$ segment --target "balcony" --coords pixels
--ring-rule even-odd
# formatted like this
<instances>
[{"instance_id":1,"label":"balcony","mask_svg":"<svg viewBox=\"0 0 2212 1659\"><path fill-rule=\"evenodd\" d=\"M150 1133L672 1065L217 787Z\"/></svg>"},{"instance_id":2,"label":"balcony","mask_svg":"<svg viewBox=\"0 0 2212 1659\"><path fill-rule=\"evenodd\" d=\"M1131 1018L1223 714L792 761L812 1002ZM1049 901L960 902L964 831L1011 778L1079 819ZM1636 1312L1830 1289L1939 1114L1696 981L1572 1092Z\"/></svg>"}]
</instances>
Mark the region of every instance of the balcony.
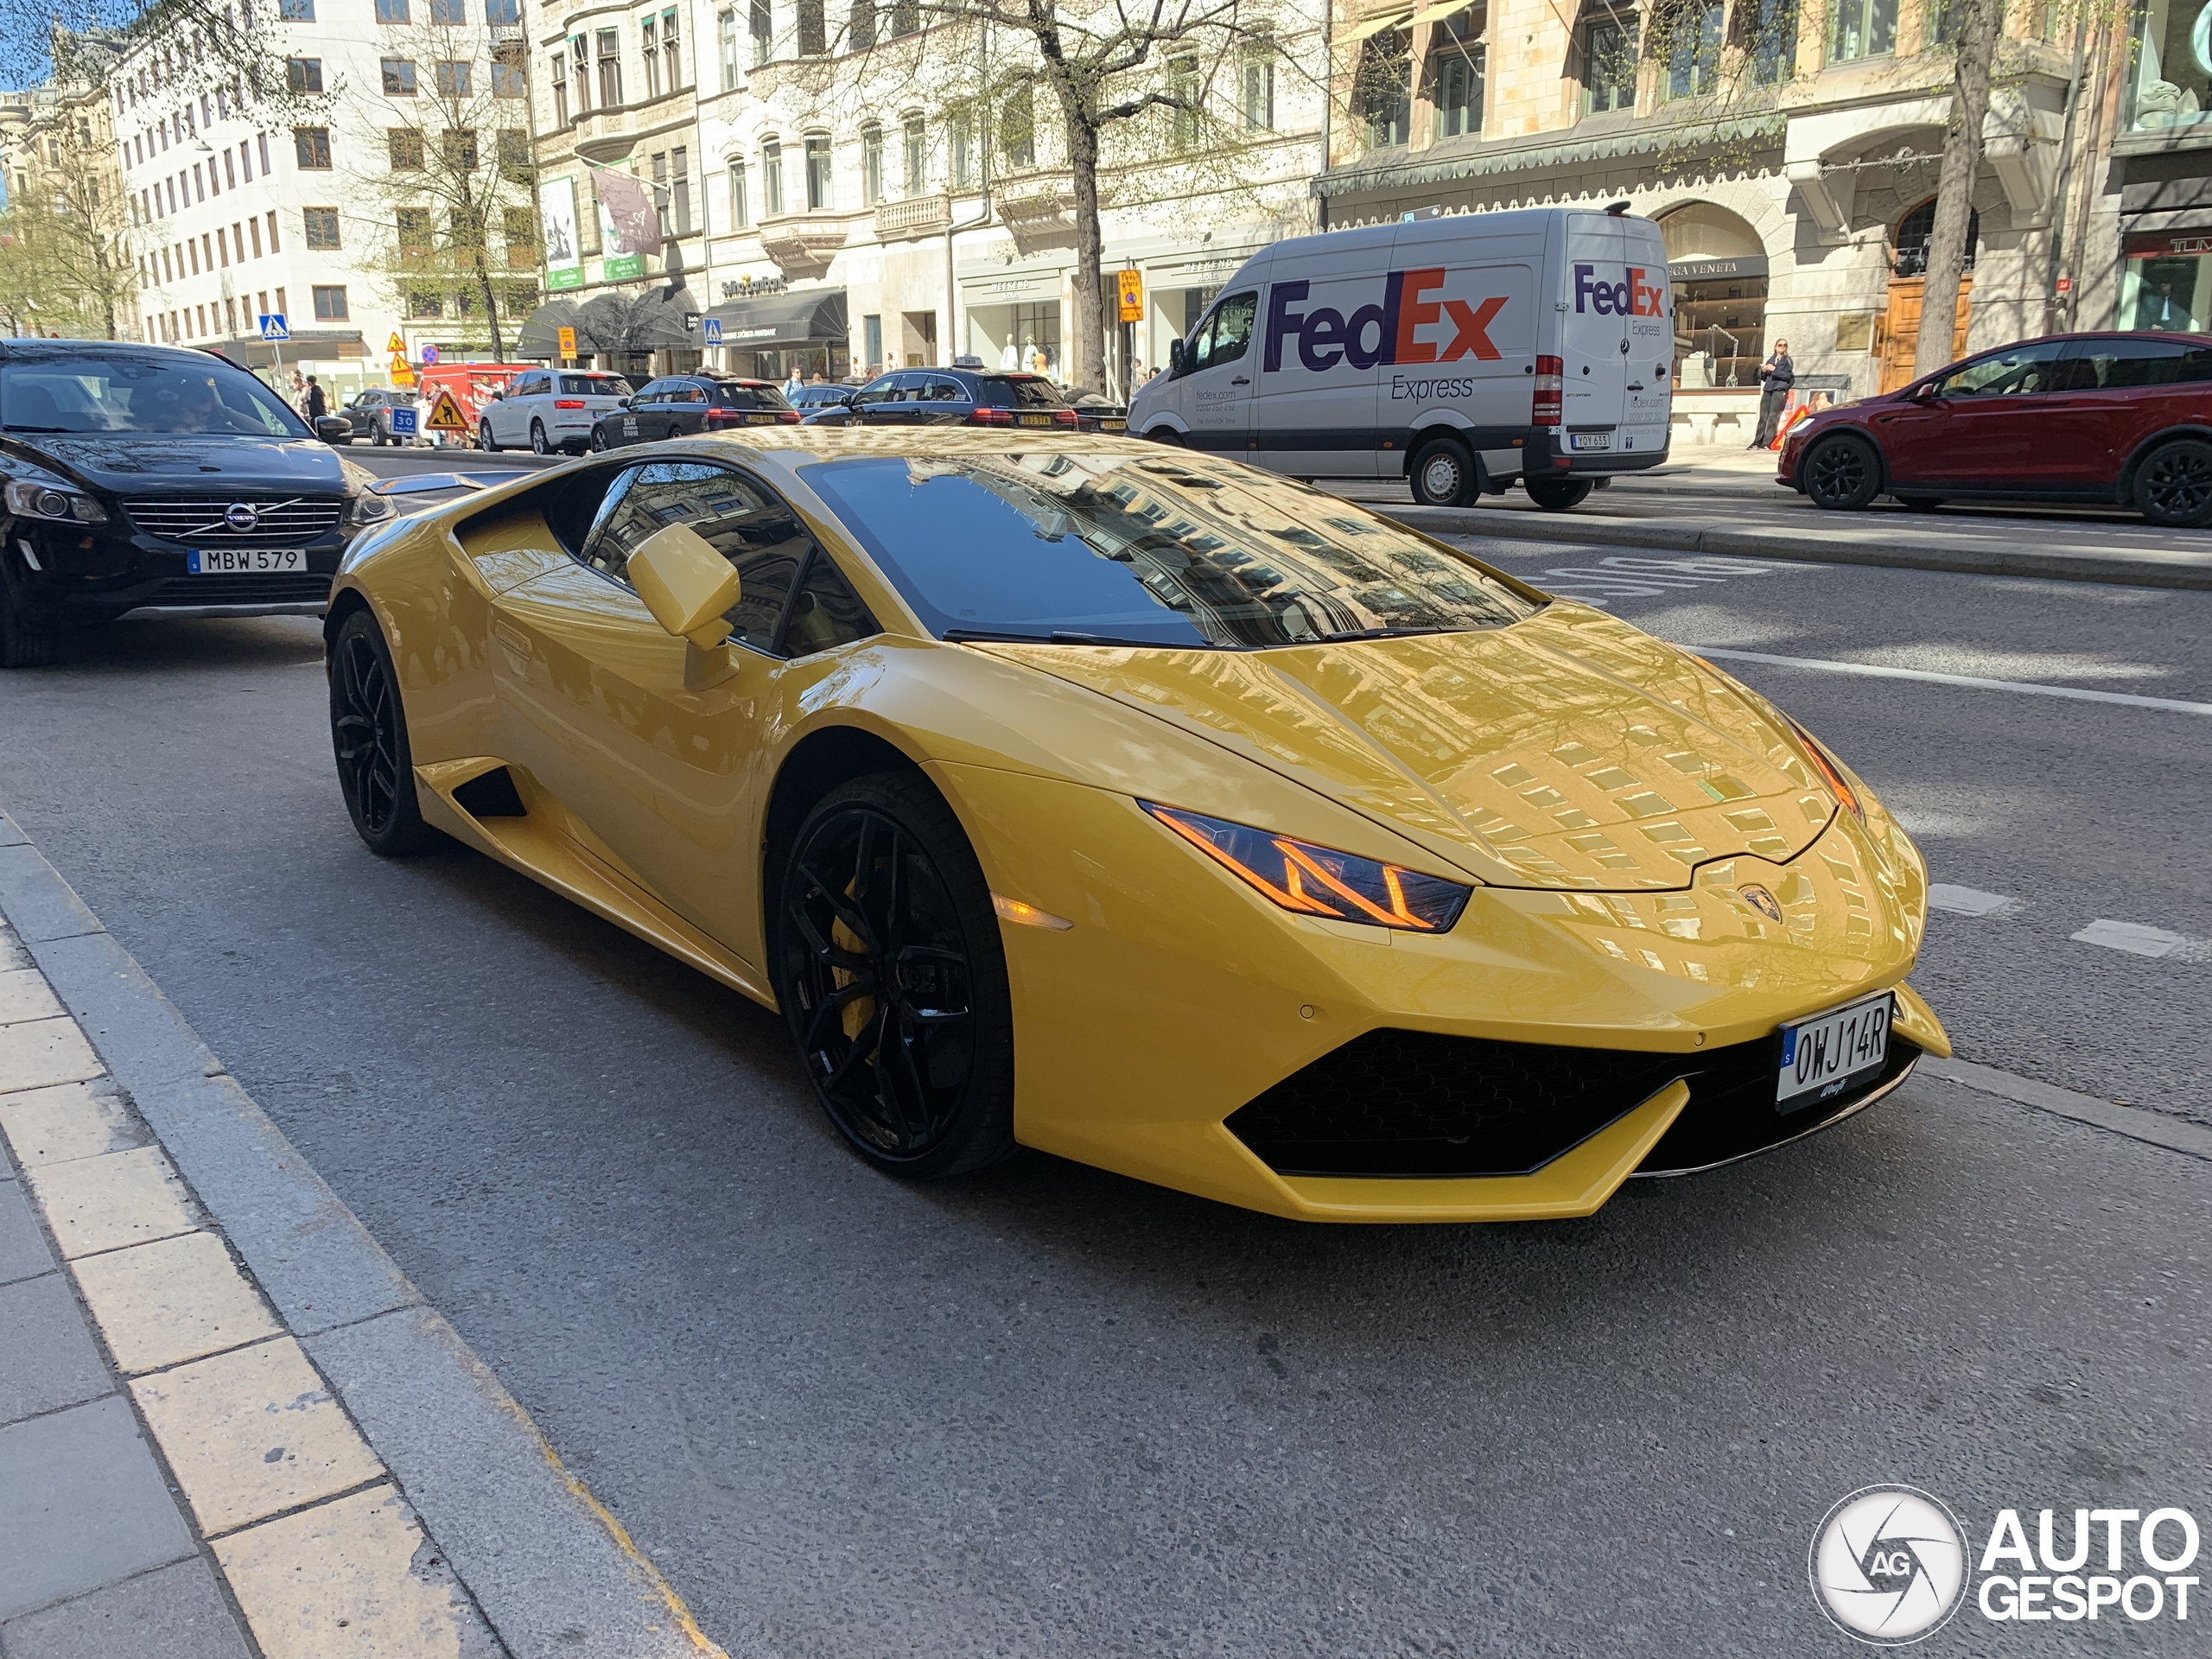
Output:
<instances>
[{"instance_id":1,"label":"balcony","mask_svg":"<svg viewBox=\"0 0 2212 1659\"><path fill-rule=\"evenodd\" d=\"M818 277L824 273L836 253L845 245L849 232L845 220L825 214L785 214L762 219L757 227L764 254L788 277Z\"/></svg>"},{"instance_id":2,"label":"balcony","mask_svg":"<svg viewBox=\"0 0 2212 1659\"><path fill-rule=\"evenodd\" d=\"M1075 206L1071 183L1065 175L1043 174L1016 179L994 193L995 206L1020 250L1026 255L1042 247L1061 245L1071 238L1075 229Z\"/></svg>"},{"instance_id":3,"label":"balcony","mask_svg":"<svg viewBox=\"0 0 2212 1659\"><path fill-rule=\"evenodd\" d=\"M939 234L951 224L950 198L941 195L918 196L900 201L880 203L874 210L875 231L879 242L908 239Z\"/></svg>"},{"instance_id":4,"label":"balcony","mask_svg":"<svg viewBox=\"0 0 2212 1659\"><path fill-rule=\"evenodd\" d=\"M693 105L690 87L672 91L645 101L596 109L578 114L570 129L575 153L588 162L604 165L626 159L641 137L681 126L690 121Z\"/></svg>"}]
</instances>

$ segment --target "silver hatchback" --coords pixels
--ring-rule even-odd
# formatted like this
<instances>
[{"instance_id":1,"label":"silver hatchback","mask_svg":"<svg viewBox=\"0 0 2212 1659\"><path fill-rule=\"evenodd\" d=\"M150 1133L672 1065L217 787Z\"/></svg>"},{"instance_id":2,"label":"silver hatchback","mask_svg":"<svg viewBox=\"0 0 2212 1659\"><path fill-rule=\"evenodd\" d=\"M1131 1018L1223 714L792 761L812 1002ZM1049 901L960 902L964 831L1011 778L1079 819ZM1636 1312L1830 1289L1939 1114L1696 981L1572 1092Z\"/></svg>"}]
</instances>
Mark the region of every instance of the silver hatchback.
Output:
<instances>
[{"instance_id":1,"label":"silver hatchback","mask_svg":"<svg viewBox=\"0 0 2212 1659\"><path fill-rule=\"evenodd\" d=\"M601 415L620 408L632 389L620 375L599 372L533 369L518 375L505 393L483 405L477 434L478 447L486 450L526 447L537 454L582 453L588 446L592 428Z\"/></svg>"}]
</instances>

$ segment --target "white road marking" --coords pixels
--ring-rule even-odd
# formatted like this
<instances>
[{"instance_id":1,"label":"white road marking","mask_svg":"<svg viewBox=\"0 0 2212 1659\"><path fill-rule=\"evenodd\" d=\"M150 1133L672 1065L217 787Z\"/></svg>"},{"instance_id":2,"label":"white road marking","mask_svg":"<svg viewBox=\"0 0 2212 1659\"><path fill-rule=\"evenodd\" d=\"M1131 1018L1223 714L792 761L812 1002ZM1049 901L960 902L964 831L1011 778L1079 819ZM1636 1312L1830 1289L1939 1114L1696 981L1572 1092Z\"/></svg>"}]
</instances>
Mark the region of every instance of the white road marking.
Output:
<instances>
[{"instance_id":1,"label":"white road marking","mask_svg":"<svg viewBox=\"0 0 2212 1659\"><path fill-rule=\"evenodd\" d=\"M1689 556L1676 557L1624 555L1608 556L1590 566L1549 567L1529 578L1548 592L1599 607L1620 598L1662 596L1669 592L1719 584L1738 577L1769 575L1794 568L1723 556Z\"/></svg>"},{"instance_id":2,"label":"white road marking","mask_svg":"<svg viewBox=\"0 0 2212 1659\"><path fill-rule=\"evenodd\" d=\"M1969 917L1982 917L2010 913L2020 908L2020 901L2006 896L1952 884L1935 883L1929 887L1928 902L1932 908Z\"/></svg>"},{"instance_id":3,"label":"white road marking","mask_svg":"<svg viewBox=\"0 0 2212 1659\"><path fill-rule=\"evenodd\" d=\"M1761 663L1774 665L1857 676L1897 679L2123 705L2201 715L2212 715L2212 704L2072 687L2018 682L1838 660L1802 658L1699 645L1683 647L1703 657Z\"/></svg>"},{"instance_id":4,"label":"white road marking","mask_svg":"<svg viewBox=\"0 0 2212 1659\"><path fill-rule=\"evenodd\" d=\"M2100 918L2070 936L2073 940L2146 957L2194 962L2212 961L2212 941L2199 940L2152 925Z\"/></svg>"}]
</instances>

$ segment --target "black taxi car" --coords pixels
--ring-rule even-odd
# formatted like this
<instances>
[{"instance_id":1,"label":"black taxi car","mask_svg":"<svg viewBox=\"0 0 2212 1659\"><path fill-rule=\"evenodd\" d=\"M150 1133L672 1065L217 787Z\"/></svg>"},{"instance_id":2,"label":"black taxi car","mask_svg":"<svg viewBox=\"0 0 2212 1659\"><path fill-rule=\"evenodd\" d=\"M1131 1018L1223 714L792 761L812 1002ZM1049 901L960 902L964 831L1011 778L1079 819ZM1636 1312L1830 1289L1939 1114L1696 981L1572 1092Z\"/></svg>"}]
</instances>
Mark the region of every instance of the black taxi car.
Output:
<instances>
[{"instance_id":1,"label":"black taxi car","mask_svg":"<svg viewBox=\"0 0 2212 1659\"><path fill-rule=\"evenodd\" d=\"M0 668L31 667L49 661L67 631L124 618L317 614L325 607L341 554L354 531L396 512L370 473L329 447L349 433L344 418L325 416L314 429L256 378L207 353L127 343L0 338Z\"/></svg>"},{"instance_id":2,"label":"black taxi car","mask_svg":"<svg viewBox=\"0 0 2212 1659\"><path fill-rule=\"evenodd\" d=\"M797 423L801 418L777 385L764 380L699 374L673 376L652 381L626 400L622 408L605 412L594 424L589 447L596 452L634 443L728 430L745 426Z\"/></svg>"},{"instance_id":3,"label":"black taxi car","mask_svg":"<svg viewBox=\"0 0 2212 1659\"><path fill-rule=\"evenodd\" d=\"M983 370L973 358L950 367L906 369L884 373L853 392L849 404L823 409L805 417L808 424L862 425L966 424L994 427L1079 428L1079 416L1049 378L1031 372Z\"/></svg>"}]
</instances>

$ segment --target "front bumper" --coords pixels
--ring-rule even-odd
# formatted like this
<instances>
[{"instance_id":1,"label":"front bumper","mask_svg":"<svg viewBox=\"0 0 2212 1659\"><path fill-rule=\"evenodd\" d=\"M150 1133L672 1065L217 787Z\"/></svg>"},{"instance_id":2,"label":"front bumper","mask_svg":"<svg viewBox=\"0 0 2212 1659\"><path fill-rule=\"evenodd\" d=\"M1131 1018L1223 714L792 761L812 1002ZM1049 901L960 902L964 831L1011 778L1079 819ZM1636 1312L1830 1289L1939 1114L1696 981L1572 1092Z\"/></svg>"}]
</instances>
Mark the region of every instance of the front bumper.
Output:
<instances>
[{"instance_id":1,"label":"front bumper","mask_svg":"<svg viewBox=\"0 0 2212 1659\"><path fill-rule=\"evenodd\" d=\"M54 630L93 626L129 616L198 617L317 613L326 604L348 536L344 528L282 544L305 552L305 571L193 575L184 545L140 532L110 504L108 523L87 527L23 518L0 521L0 582L5 582L8 601L30 626ZM238 546L238 538L209 539L207 546Z\"/></svg>"}]
</instances>

